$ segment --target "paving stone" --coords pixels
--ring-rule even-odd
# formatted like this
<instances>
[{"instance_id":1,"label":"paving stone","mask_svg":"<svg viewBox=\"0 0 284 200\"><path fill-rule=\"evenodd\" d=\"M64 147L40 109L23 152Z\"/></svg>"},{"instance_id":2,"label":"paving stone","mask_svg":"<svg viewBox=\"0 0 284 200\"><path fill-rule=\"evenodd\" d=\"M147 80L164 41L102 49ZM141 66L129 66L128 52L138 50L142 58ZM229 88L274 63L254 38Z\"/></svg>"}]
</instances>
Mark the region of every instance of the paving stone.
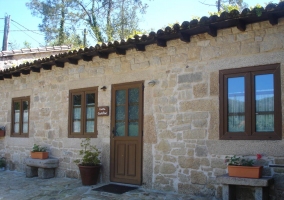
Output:
<instances>
[{"instance_id":1,"label":"paving stone","mask_svg":"<svg viewBox=\"0 0 284 200\"><path fill-rule=\"evenodd\" d=\"M146 189L140 186L139 189L124 193L120 195L116 194L95 191L91 189L102 186L102 184L91 186L82 186L80 179L64 178L40 179L36 177L34 178L26 178L24 173L13 171L0 171L0 199L6 200L55 200L59 199L70 200L154 200L206 200L206 198L193 195L179 194Z\"/></svg>"}]
</instances>

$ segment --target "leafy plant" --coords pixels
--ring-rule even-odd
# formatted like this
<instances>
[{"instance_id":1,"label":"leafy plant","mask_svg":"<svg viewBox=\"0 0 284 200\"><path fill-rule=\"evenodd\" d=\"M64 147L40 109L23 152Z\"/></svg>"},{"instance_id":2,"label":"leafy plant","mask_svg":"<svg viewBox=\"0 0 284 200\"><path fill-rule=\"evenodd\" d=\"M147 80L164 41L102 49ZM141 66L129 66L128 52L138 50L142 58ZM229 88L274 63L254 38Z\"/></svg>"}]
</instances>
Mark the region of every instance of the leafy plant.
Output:
<instances>
[{"instance_id":1,"label":"leafy plant","mask_svg":"<svg viewBox=\"0 0 284 200\"><path fill-rule=\"evenodd\" d=\"M228 163L228 165L243 166L253 166L254 162L255 161L251 159L247 159L239 157L238 157L234 155L235 156L226 156L225 163ZM257 159L261 159L261 154L257 154Z\"/></svg>"},{"instance_id":2,"label":"leafy plant","mask_svg":"<svg viewBox=\"0 0 284 200\"><path fill-rule=\"evenodd\" d=\"M4 157L0 157L0 168L2 168L6 166L6 161Z\"/></svg>"},{"instance_id":3,"label":"leafy plant","mask_svg":"<svg viewBox=\"0 0 284 200\"><path fill-rule=\"evenodd\" d=\"M33 152L46 152L47 148L45 147L39 146L41 145L34 144L32 151Z\"/></svg>"},{"instance_id":4,"label":"leafy plant","mask_svg":"<svg viewBox=\"0 0 284 200\"><path fill-rule=\"evenodd\" d=\"M77 165L78 164L85 166L92 166L99 165L100 163L100 158L99 160L100 152L96 147L95 145L91 145L90 142L90 138L85 138L87 139L82 140L81 144L82 150L80 150L79 154L84 157L80 158L82 159L77 159L74 161Z\"/></svg>"}]
</instances>

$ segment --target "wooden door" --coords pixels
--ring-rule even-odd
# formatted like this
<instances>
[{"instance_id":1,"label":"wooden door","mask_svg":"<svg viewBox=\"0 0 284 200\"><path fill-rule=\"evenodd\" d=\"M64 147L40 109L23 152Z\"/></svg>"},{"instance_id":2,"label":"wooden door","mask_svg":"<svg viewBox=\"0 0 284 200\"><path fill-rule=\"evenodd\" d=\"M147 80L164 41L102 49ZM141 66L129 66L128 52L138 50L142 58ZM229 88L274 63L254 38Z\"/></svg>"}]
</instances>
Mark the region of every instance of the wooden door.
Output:
<instances>
[{"instance_id":1,"label":"wooden door","mask_svg":"<svg viewBox=\"0 0 284 200\"><path fill-rule=\"evenodd\" d=\"M142 183L142 145L143 111L143 81L128 83L112 85L111 129L111 157L110 164L111 172L110 177L111 181L139 185Z\"/></svg>"}]
</instances>

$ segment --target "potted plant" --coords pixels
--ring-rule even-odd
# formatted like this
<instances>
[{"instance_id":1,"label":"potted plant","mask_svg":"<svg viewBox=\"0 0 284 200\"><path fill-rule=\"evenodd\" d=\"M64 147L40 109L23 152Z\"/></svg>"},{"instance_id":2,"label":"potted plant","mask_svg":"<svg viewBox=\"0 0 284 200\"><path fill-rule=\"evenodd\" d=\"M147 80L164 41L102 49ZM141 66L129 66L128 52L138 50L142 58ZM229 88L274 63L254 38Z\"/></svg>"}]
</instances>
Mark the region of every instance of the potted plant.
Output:
<instances>
[{"instance_id":1,"label":"potted plant","mask_svg":"<svg viewBox=\"0 0 284 200\"><path fill-rule=\"evenodd\" d=\"M4 157L0 157L0 169L7 167L6 166L6 161Z\"/></svg>"},{"instance_id":2,"label":"potted plant","mask_svg":"<svg viewBox=\"0 0 284 200\"><path fill-rule=\"evenodd\" d=\"M228 163L228 172L229 176L247 178L261 178L262 176L262 174L263 166L254 166L254 160L250 159L245 159L234 155L234 156L231 157L227 156L225 162ZM257 159L261 159L261 154L257 154Z\"/></svg>"},{"instance_id":3,"label":"potted plant","mask_svg":"<svg viewBox=\"0 0 284 200\"><path fill-rule=\"evenodd\" d=\"M48 156L48 152L46 152L47 149L46 148L36 144L35 143L31 152L31 158L36 159L47 159L49 155Z\"/></svg>"},{"instance_id":4,"label":"potted plant","mask_svg":"<svg viewBox=\"0 0 284 200\"><path fill-rule=\"evenodd\" d=\"M4 137L5 135L5 126L0 126L0 137Z\"/></svg>"},{"instance_id":5,"label":"potted plant","mask_svg":"<svg viewBox=\"0 0 284 200\"><path fill-rule=\"evenodd\" d=\"M95 146L90 144L90 138L85 138L87 139L82 140L81 144L82 150L81 149L79 153L82 157L81 159L76 159L74 162L78 165L82 182L83 185L93 185L97 184L97 183L101 167L99 155L100 157L100 152Z\"/></svg>"}]
</instances>

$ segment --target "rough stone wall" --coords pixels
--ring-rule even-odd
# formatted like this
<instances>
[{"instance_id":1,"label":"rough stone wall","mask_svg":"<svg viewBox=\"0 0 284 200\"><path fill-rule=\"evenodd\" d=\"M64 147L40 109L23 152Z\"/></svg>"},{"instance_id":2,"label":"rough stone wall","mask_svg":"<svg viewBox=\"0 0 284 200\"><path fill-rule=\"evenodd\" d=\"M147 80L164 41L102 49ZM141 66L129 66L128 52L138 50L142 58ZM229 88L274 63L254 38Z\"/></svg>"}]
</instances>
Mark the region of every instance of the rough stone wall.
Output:
<instances>
[{"instance_id":1,"label":"rough stone wall","mask_svg":"<svg viewBox=\"0 0 284 200\"><path fill-rule=\"evenodd\" d=\"M0 82L1 111L0 115L1 125L7 125L7 132L10 133L11 115L11 97L30 96L31 100L29 138L12 138L8 136L0 139L0 153L4 152L10 162L10 169L24 170L23 160L29 156L29 151L34 143L46 145L52 156L60 159L60 165L56 176L79 177L78 168L72 161L77 158L81 139L68 138L68 93L71 89L95 86L108 86L106 91L98 90L98 106L110 106L111 84L145 80L144 101L144 141L143 164L143 183L145 187L154 189L184 193L189 193L221 199L221 186L216 183L216 176L226 173L226 166L224 159L226 155L242 155L254 158L257 153L264 154L261 162L265 167L264 173L275 177L275 186L271 193L271 199L279 199L284 198L284 171L280 168L268 168L268 163L283 164L284 160L283 150L284 144L283 140L273 141L239 141L219 140L219 85L218 80L219 70L224 69L280 63L281 67L282 109L284 114L284 41L284 19L282 18L277 26L271 26L268 22L264 22L247 25L246 32L241 32L236 27L218 31L218 37L212 37L207 34L202 34L191 37L191 43L185 43L178 40L168 41L165 48L154 45L146 46L146 52L138 52L130 49L124 57L112 53L108 59L102 59L95 57L91 63L80 60L78 65L66 64L63 69L53 66L51 71L42 71ZM109 182L110 128L110 116L98 117L98 138L90 140L102 150L102 162L103 166L102 181ZM155 80L157 84L152 87L147 84L150 80Z\"/></svg>"}]
</instances>

